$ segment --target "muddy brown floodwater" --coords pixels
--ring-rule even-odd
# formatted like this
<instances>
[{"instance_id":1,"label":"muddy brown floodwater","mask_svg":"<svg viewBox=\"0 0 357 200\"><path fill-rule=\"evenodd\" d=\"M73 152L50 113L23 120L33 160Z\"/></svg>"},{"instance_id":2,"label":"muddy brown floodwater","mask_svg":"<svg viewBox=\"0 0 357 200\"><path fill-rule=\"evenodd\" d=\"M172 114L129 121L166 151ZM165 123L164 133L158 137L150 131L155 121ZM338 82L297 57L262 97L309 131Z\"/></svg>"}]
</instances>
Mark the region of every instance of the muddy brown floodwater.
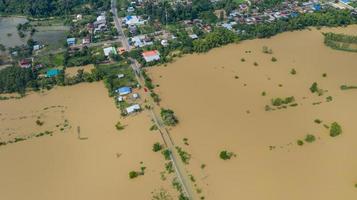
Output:
<instances>
[{"instance_id":1,"label":"muddy brown floodwater","mask_svg":"<svg viewBox=\"0 0 357 200\"><path fill-rule=\"evenodd\" d=\"M148 70L155 83L161 85L156 89L163 101L161 106L172 108L180 119L180 124L170 132L177 144L191 154L193 158L187 168L196 178L196 187L207 200L234 200L238 199L253 200L314 200L318 199L331 200L341 199L348 200L357 200L357 156L357 128L356 124L357 114L357 90L341 91L339 87L344 84L357 86L357 54L330 49L324 45L321 32L328 31L357 35L357 26L317 30L308 30L284 33L268 39L256 39L215 49L205 54L184 56L166 67L155 67ZM272 98L294 96L299 106L273 111L265 111L265 105L269 105ZM335 138L329 137L329 130L322 125L328 125L336 121L342 126L343 134ZM223 150L235 152L238 156L228 161L221 160L218 153ZM297 146L297 139L303 139L308 134L314 134L317 138L315 142ZM311 93L309 89L313 82L317 82L319 87L326 91L321 97ZM273 54L263 54L262 46L267 46L273 50ZM189 146L183 144L183 138L187 138ZM321 124L314 123L315 119L323 120ZM294 67L296 75L289 74ZM325 101L328 96L332 97L332 101ZM271 57L276 57L277 62L272 62ZM206 164L204 170L199 166ZM267 92L264 97L261 92ZM245 62L240 61L244 58Z\"/></svg>"},{"instance_id":2,"label":"muddy brown floodwater","mask_svg":"<svg viewBox=\"0 0 357 200\"><path fill-rule=\"evenodd\" d=\"M83 199L92 200L104 199L108 200L127 199L151 199L152 192L162 188L176 196L169 181L161 181L160 171L164 171L164 159L161 153L154 153L151 146L156 142L162 142L158 132L148 131L152 124L149 113L145 111L137 115L122 119L118 110L115 106L113 99L108 97L108 93L102 82L88 84L86 83L68 87L59 87L43 93L33 93L21 99L16 99L0 101L0 116L1 142L13 137L21 137L48 130L53 132L52 136L35 137L24 141L0 147L0 158L1 162L0 173L0 187L1 199L12 200L26 199L31 200L79 200ZM139 171L142 166L146 167L146 174L130 181L128 174L132 170ZM119 120L126 126L124 130L118 132L114 126ZM44 123L41 127L35 123L37 119ZM80 138L78 140L77 127L80 127ZM68 125L64 127L65 119Z\"/></svg>"}]
</instances>

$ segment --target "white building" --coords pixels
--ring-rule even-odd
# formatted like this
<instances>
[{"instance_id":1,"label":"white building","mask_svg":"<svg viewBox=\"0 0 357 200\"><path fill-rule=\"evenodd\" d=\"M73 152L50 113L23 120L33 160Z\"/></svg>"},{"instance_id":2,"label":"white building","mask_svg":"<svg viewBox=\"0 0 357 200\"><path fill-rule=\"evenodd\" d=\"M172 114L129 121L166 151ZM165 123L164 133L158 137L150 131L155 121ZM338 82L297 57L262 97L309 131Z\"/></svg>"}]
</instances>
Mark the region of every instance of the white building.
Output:
<instances>
[{"instance_id":1,"label":"white building","mask_svg":"<svg viewBox=\"0 0 357 200\"><path fill-rule=\"evenodd\" d=\"M104 53L105 56L109 56L111 54L117 55L117 52L115 48L113 47L108 47L103 49Z\"/></svg>"},{"instance_id":2,"label":"white building","mask_svg":"<svg viewBox=\"0 0 357 200\"><path fill-rule=\"evenodd\" d=\"M130 114L141 110L141 108L139 104L135 104L135 105L130 106L126 108L127 115L128 114Z\"/></svg>"}]
</instances>

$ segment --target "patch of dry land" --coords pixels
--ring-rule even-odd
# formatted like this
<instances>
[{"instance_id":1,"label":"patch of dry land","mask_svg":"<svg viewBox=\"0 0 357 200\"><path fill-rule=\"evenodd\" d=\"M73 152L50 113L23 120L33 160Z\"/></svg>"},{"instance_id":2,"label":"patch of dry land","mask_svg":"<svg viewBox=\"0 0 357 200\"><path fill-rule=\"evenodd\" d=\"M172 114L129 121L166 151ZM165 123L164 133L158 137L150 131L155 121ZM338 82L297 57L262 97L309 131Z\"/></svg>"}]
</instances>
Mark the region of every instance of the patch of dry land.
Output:
<instances>
[{"instance_id":1,"label":"patch of dry land","mask_svg":"<svg viewBox=\"0 0 357 200\"><path fill-rule=\"evenodd\" d=\"M85 83L68 87L59 87L43 93L32 93L23 98L0 101L0 142L13 141L5 145L0 146L0 158L1 162L0 173L0 187L1 199L12 200L26 199L31 200L79 200L83 199L92 200L104 199L108 200L127 199L151 199L152 192L162 188L172 192L171 182L161 180L160 172L164 170L164 159L161 153L153 153L152 148L153 143L162 141L160 135L157 131L148 131L152 124L149 113L145 111L137 115L121 119L119 110L115 106L113 99L109 98L107 91L102 82L96 83ZM146 167L144 175L131 180L128 175L131 170L140 171L142 167ZM119 120L126 128L120 131L116 130L115 125ZM25 138L25 141L19 141L14 138Z\"/></svg>"},{"instance_id":2,"label":"patch of dry land","mask_svg":"<svg viewBox=\"0 0 357 200\"><path fill-rule=\"evenodd\" d=\"M90 64L88 65L76 67L70 67L66 68L66 75L70 76L71 77L76 76L78 74L78 70L83 70L83 72L91 73L91 70L94 69L94 65L92 64Z\"/></svg>"},{"instance_id":3,"label":"patch of dry land","mask_svg":"<svg viewBox=\"0 0 357 200\"><path fill-rule=\"evenodd\" d=\"M179 118L180 124L171 130L172 136L178 145L192 155L191 163L186 166L188 171L194 175L198 192L208 200L234 200L238 199L253 200L315 200L319 199L330 200L342 199L347 200L357 200L357 161L356 157L357 153L357 90L340 90L341 84L357 85L357 54L330 49L324 45L322 31L329 31L351 34L357 34L357 25L344 28L299 31L280 34L270 39L260 39L242 42L213 50L206 54L184 56L166 67L151 68L149 72L155 84L161 85L156 89L162 100L162 106L172 108ZM271 105L271 99L279 97L283 98L294 96L295 101L287 105L275 106ZM341 135L334 137L329 136L329 125L336 120L341 126L343 131ZM219 154L223 149L234 152L237 156L227 160L220 159ZM318 85L320 95L311 92L309 88L315 81ZM310 143L303 140L307 134L313 134L316 140ZM263 45L272 48L272 54L262 52ZM301 146L296 143L299 139L305 143ZM188 145L183 144L184 137L188 139ZM272 62L272 57L277 58L276 62ZM292 73L293 68L297 74Z\"/></svg>"}]
</instances>

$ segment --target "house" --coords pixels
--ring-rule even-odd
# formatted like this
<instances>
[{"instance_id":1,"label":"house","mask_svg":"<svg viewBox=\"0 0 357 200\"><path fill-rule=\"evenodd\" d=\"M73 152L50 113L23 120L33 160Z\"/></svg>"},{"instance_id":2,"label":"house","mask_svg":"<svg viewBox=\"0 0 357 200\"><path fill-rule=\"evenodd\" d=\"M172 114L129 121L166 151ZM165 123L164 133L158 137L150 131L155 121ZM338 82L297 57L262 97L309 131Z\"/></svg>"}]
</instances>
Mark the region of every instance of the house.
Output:
<instances>
[{"instance_id":1,"label":"house","mask_svg":"<svg viewBox=\"0 0 357 200\"><path fill-rule=\"evenodd\" d=\"M168 41L166 40L161 40L161 45L165 47L169 45Z\"/></svg>"},{"instance_id":2,"label":"house","mask_svg":"<svg viewBox=\"0 0 357 200\"><path fill-rule=\"evenodd\" d=\"M141 110L141 108L139 104L134 104L134 105L127 107L126 110L127 114L130 114Z\"/></svg>"},{"instance_id":3,"label":"house","mask_svg":"<svg viewBox=\"0 0 357 200\"><path fill-rule=\"evenodd\" d=\"M196 34L195 34L190 34L189 37L194 40L199 38L198 37Z\"/></svg>"},{"instance_id":4,"label":"house","mask_svg":"<svg viewBox=\"0 0 357 200\"><path fill-rule=\"evenodd\" d=\"M148 37L147 39L144 35L140 35L138 36L132 37L131 40L134 44L135 47L140 47L140 48L145 46L152 45L153 43L151 40L150 42Z\"/></svg>"},{"instance_id":5,"label":"house","mask_svg":"<svg viewBox=\"0 0 357 200\"><path fill-rule=\"evenodd\" d=\"M133 99L138 99L139 98L139 94L135 93L132 95Z\"/></svg>"},{"instance_id":6,"label":"house","mask_svg":"<svg viewBox=\"0 0 357 200\"><path fill-rule=\"evenodd\" d=\"M75 46L76 40L75 38L68 38L67 41L68 46L73 46L74 44Z\"/></svg>"},{"instance_id":7,"label":"house","mask_svg":"<svg viewBox=\"0 0 357 200\"><path fill-rule=\"evenodd\" d=\"M97 17L97 21L103 21L104 20L105 21L106 20L105 13L102 13L101 15Z\"/></svg>"},{"instance_id":8,"label":"house","mask_svg":"<svg viewBox=\"0 0 357 200\"><path fill-rule=\"evenodd\" d=\"M46 77L51 78L49 77L54 77L60 74L60 70L58 69L49 69L46 74Z\"/></svg>"},{"instance_id":9,"label":"house","mask_svg":"<svg viewBox=\"0 0 357 200\"><path fill-rule=\"evenodd\" d=\"M116 90L116 92L120 94L118 95L122 95L120 96L130 94L132 91L131 87L122 87Z\"/></svg>"},{"instance_id":10,"label":"house","mask_svg":"<svg viewBox=\"0 0 357 200\"><path fill-rule=\"evenodd\" d=\"M127 12L134 12L136 10L132 7L128 7L127 10Z\"/></svg>"},{"instance_id":11,"label":"house","mask_svg":"<svg viewBox=\"0 0 357 200\"><path fill-rule=\"evenodd\" d=\"M83 38L82 43L83 44L90 44L90 37L85 37L87 38Z\"/></svg>"},{"instance_id":12,"label":"house","mask_svg":"<svg viewBox=\"0 0 357 200\"><path fill-rule=\"evenodd\" d=\"M79 13L76 17L77 20L82 20L82 15L80 14Z\"/></svg>"},{"instance_id":13,"label":"house","mask_svg":"<svg viewBox=\"0 0 357 200\"><path fill-rule=\"evenodd\" d=\"M124 100L125 99L121 96L120 96L116 99L118 99L118 102L123 102Z\"/></svg>"},{"instance_id":14,"label":"house","mask_svg":"<svg viewBox=\"0 0 357 200\"><path fill-rule=\"evenodd\" d=\"M124 18L124 20L125 24L129 26L132 25L140 25L144 24L144 21L140 19L136 16L128 16Z\"/></svg>"},{"instance_id":15,"label":"house","mask_svg":"<svg viewBox=\"0 0 357 200\"><path fill-rule=\"evenodd\" d=\"M23 59L19 61L19 66L22 68L30 68L32 65L31 60L27 59Z\"/></svg>"},{"instance_id":16,"label":"house","mask_svg":"<svg viewBox=\"0 0 357 200\"><path fill-rule=\"evenodd\" d=\"M117 52L115 48L113 47L106 47L108 48L104 48L103 51L104 51L104 55L108 57L111 53L112 54L117 55Z\"/></svg>"},{"instance_id":17,"label":"house","mask_svg":"<svg viewBox=\"0 0 357 200\"><path fill-rule=\"evenodd\" d=\"M160 55L158 51L157 50L153 50L151 51L147 51L142 53L142 55L144 59L146 62L150 62L160 60Z\"/></svg>"},{"instance_id":18,"label":"house","mask_svg":"<svg viewBox=\"0 0 357 200\"><path fill-rule=\"evenodd\" d=\"M118 51L120 55L126 52L125 48L121 47L116 50Z\"/></svg>"},{"instance_id":19,"label":"house","mask_svg":"<svg viewBox=\"0 0 357 200\"><path fill-rule=\"evenodd\" d=\"M37 44L38 45L34 45L33 47L33 51L35 51L40 50L41 46Z\"/></svg>"}]
</instances>

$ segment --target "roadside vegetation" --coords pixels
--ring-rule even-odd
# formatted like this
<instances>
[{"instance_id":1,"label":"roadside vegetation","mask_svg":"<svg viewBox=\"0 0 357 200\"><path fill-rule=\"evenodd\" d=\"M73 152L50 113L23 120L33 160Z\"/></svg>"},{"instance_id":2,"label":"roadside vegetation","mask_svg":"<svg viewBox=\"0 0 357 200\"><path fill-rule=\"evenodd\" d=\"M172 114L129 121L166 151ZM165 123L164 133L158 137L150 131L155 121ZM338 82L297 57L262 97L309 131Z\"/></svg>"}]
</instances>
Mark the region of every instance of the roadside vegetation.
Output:
<instances>
[{"instance_id":1,"label":"roadside vegetation","mask_svg":"<svg viewBox=\"0 0 357 200\"><path fill-rule=\"evenodd\" d=\"M160 113L161 115L161 117L165 125L170 126L174 126L178 124L179 122L176 116L175 115L174 111L170 110L171 109L166 109L162 108Z\"/></svg>"}]
</instances>

